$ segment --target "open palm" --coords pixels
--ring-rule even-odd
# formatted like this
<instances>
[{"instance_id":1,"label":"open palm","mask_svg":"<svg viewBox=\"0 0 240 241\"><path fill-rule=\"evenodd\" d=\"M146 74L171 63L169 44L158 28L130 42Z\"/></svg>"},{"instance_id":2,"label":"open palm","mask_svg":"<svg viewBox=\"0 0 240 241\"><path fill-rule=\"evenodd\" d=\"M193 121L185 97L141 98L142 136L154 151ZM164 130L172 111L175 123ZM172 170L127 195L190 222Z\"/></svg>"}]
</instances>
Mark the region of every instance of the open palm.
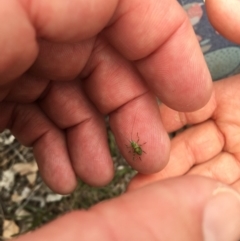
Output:
<instances>
[{"instance_id":1,"label":"open palm","mask_svg":"<svg viewBox=\"0 0 240 241\"><path fill-rule=\"evenodd\" d=\"M142 185L157 180L175 176L196 174L206 176L223 182L232 186L240 191L240 101L240 74L214 83L214 90L211 99L205 107L197 111L185 113L175 111L162 104L160 107L163 123L168 132L175 131L185 126L189 127L174 137L171 142L171 149L170 160L166 167L159 173L148 176L138 175L133 182L131 186Z\"/></svg>"}]
</instances>

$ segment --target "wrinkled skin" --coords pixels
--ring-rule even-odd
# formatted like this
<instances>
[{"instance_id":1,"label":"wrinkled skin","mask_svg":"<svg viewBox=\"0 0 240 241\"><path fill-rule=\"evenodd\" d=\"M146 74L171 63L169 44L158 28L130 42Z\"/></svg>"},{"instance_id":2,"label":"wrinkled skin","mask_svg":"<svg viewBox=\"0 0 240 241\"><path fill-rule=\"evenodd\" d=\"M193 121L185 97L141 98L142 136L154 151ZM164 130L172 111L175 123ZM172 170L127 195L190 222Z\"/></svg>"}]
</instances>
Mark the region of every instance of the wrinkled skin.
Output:
<instances>
[{"instance_id":1,"label":"wrinkled skin","mask_svg":"<svg viewBox=\"0 0 240 241\"><path fill-rule=\"evenodd\" d=\"M175 0L167 1L114 0L88 1L79 0L63 1L10 0L0 2L1 31L0 42L1 55L0 60L0 109L1 113L0 132L8 127L23 145L32 146L42 178L54 191L65 194L73 191L77 184L76 175L91 185L99 186L107 184L113 178L113 165L109 151L104 119L104 115L109 115L111 128L121 151L132 167L144 174L154 173L162 169L167 164L170 148L170 143L161 121L156 100L153 92L167 105L179 111L192 111L202 106L209 100L212 88L211 79L192 28L183 9ZM137 132L145 144L146 154L141 163L133 160L126 147L133 127L132 137L135 141ZM181 59L182 66L187 66L191 71L185 72L178 64Z\"/></svg>"},{"instance_id":2,"label":"wrinkled skin","mask_svg":"<svg viewBox=\"0 0 240 241\"><path fill-rule=\"evenodd\" d=\"M77 211L66 215L30 234L20 237L17 241L44 240L70 241L85 240L181 240L185 241L196 240L206 240L206 235L210 235L214 232L220 236L215 236L215 240L239 240L240 236L239 230L240 218L239 194L229 187L222 184L217 180L227 183L238 190L238 133L239 79L239 75L214 83L214 89L210 100L206 106L199 110L192 113L188 113L174 111L163 105L159 106L164 127L169 131L175 130L186 124L193 124L190 128L178 135L171 143L170 161L164 169L156 174L144 176L140 174L132 182L127 193L118 198L98 204L89 211ZM233 14L235 9L239 9L238 1L219 1L218 6L214 0L208 0L207 7L209 15L214 14L222 21L228 22L227 26L232 26L227 14ZM232 7L232 11L228 12L222 11L224 4ZM225 27L222 31L227 37L231 28ZM240 27L240 20L237 13L234 20ZM198 177L201 175L212 177L210 178ZM212 149L208 148L210 142ZM185 175L192 173L197 175ZM240 39L236 37L235 42ZM175 177L164 180L169 177Z\"/></svg>"}]
</instances>

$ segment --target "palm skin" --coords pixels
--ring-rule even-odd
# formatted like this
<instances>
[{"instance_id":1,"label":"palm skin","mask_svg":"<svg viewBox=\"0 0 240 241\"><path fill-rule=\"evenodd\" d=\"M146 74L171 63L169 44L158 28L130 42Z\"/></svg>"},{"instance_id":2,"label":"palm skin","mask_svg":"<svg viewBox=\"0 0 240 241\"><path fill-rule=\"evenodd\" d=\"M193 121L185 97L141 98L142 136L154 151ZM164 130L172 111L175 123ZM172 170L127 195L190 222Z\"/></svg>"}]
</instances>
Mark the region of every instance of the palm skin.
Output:
<instances>
[{"instance_id":1,"label":"palm skin","mask_svg":"<svg viewBox=\"0 0 240 241\"><path fill-rule=\"evenodd\" d=\"M240 89L240 75L236 75L216 82L214 82L213 91L211 98L207 105L195 112L178 112L173 110L162 104L159 108L164 126L168 132L176 131L185 126L189 127L171 140L171 149L169 162L163 170L156 174L147 176L138 174L129 186L129 190L159 180L171 177L185 175L190 175L194 174L208 177L228 184L240 192L240 184L239 180L240 176ZM228 2L221 0L217 2L211 0L207 0L205 4L209 19L214 28L225 37L238 44L240 44L239 36L240 32L240 17L237 13L239 9L239 1L234 1Z\"/></svg>"},{"instance_id":2,"label":"palm skin","mask_svg":"<svg viewBox=\"0 0 240 241\"><path fill-rule=\"evenodd\" d=\"M196 110L208 101L212 91L212 82L193 30L183 9L175 0L165 2L153 1L149 2L108 0L86 2L82 0L62 1L36 1L20 0L0 2L0 20L1 25L0 46L2 53L0 57L0 131L9 128L19 141L25 145L32 146L41 176L51 189L64 194L72 192L77 184L77 176L92 186L104 186L113 178L114 170L108 146L104 117L108 115L111 128L122 154L133 168L142 173L149 174L159 171L168 161L170 144L167 134L162 125L155 95L168 105L178 110ZM137 139L137 131L145 143L144 150L149 154L144 156L141 163L134 161L126 146L127 142L130 138L133 121L134 123L133 140ZM189 73L178 70L178 77L173 71L180 60L193 67ZM188 98L192 99L191 105L186 105ZM9 22L7 29L4 22ZM186 38L190 44L185 45ZM179 46L184 46L183 52ZM161 32L155 30L162 28Z\"/></svg>"},{"instance_id":3,"label":"palm skin","mask_svg":"<svg viewBox=\"0 0 240 241\"><path fill-rule=\"evenodd\" d=\"M44 240L79 240L79 236L83 240L185 240L219 240L239 240L240 235L239 231L240 213L239 195L229 187L211 178L225 182L238 189L239 168L238 164L239 158L238 152L239 146L238 139L239 117L239 75L214 84L214 92L208 104L200 110L192 113L180 113L172 110L163 105L159 106L165 128L170 132L178 129L187 124L192 126L174 138L171 144L170 162L162 171L154 175L145 176L139 175L132 181L129 190L160 179L160 181L127 193L115 199L100 203L88 211L77 211L66 215L49 224L33 233L20 237L17 241ZM223 30L218 29L222 34L230 35L236 42L240 39L236 33L236 28L226 28L240 23L240 17L238 13L239 6L237 1L231 1L219 0L217 5L215 0L206 0L207 9L217 22L226 24ZM224 9L224 5L228 8L232 8L231 14L234 18L234 22L229 22ZM193 173L213 177L205 178L194 175L188 175ZM180 177L161 180L173 176ZM149 156L150 147L146 152Z\"/></svg>"},{"instance_id":4,"label":"palm skin","mask_svg":"<svg viewBox=\"0 0 240 241\"><path fill-rule=\"evenodd\" d=\"M209 177L230 185L240 191L240 184L239 180L240 176L240 74L214 83L214 90L211 98L207 105L199 110L191 113L177 112L169 108L164 105L160 105L160 111L165 128L170 132L175 131L188 124L188 128L172 139L171 144L171 149L170 160L166 167L158 173L149 176L145 176L140 174L133 181L130 187L141 185L157 180L165 179L169 177L195 174Z\"/></svg>"}]
</instances>

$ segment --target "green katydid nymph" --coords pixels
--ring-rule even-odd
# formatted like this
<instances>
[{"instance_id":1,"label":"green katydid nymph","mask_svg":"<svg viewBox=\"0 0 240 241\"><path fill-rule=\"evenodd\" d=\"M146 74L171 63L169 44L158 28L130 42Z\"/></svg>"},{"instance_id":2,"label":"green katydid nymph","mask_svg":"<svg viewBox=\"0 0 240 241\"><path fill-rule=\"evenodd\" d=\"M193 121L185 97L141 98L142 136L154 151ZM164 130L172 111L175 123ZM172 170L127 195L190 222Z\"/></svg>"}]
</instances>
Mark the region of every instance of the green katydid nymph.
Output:
<instances>
[{"instance_id":1,"label":"green katydid nymph","mask_svg":"<svg viewBox=\"0 0 240 241\"><path fill-rule=\"evenodd\" d=\"M139 143L140 138L139 137L138 132L137 134L137 139L138 137L137 141L134 141L132 138L133 128L135 121L136 117L135 115L134 122L132 128L131 136L131 140L129 140L130 145L126 145L128 149L129 147L130 151L128 152L133 154L133 160L134 162L136 155L141 161L141 157L144 152L146 155L146 153L142 148L143 145L147 143L146 142L142 144Z\"/></svg>"}]
</instances>

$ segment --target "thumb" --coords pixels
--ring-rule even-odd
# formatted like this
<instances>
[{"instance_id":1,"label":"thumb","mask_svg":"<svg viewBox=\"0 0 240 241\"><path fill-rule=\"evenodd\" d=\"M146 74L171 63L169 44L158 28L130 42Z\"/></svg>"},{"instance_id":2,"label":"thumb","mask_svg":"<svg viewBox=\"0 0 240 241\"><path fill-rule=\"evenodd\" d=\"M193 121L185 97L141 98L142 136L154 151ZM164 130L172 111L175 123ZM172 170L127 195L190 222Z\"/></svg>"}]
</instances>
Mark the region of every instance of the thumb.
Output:
<instances>
[{"instance_id":1,"label":"thumb","mask_svg":"<svg viewBox=\"0 0 240 241\"><path fill-rule=\"evenodd\" d=\"M219 240L237 240L240 236L240 201L238 194L231 189L213 180L201 177L193 176L186 176L179 178L174 178L158 182L127 193L117 198L100 203L88 211L75 211L60 218L40 229L34 232L18 238L16 241L38 241L42 240L61 241L78 241L80 236L82 241L89 241L96 240L100 241L125 240L159 240L198 241L203 240L208 241Z\"/></svg>"},{"instance_id":2,"label":"thumb","mask_svg":"<svg viewBox=\"0 0 240 241\"><path fill-rule=\"evenodd\" d=\"M214 28L221 34L228 39L236 43L240 44L240 13L239 15L240 9L240 1L238 0L217 0L219 1L211 0L206 0L205 5L206 3L206 8L208 16L209 19Z\"/></svg>"},{"instance_id":3,"label":"thumb","mask_svg":"<svg viewBox=\"0 0 240 241\"><path fill-rule=\"evenodd\" d=\"M240 197L238 193L228 187L222 185L215 189L210 200L209 200L205 206L203 214L203 235L205 241L226 241L224 240L234 241L239 240L240 236L240 232L239 228L240 222Z\"/></svg>"}]
</instances>

